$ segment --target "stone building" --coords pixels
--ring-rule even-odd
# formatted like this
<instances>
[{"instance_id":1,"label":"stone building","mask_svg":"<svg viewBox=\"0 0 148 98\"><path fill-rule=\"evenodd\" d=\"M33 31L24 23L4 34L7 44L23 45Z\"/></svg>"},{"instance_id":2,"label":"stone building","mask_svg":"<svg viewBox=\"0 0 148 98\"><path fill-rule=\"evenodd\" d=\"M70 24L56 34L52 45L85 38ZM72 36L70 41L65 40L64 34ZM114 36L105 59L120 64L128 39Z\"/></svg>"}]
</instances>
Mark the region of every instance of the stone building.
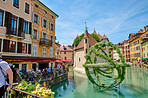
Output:
<instances>
[{"instance_id":1,"label":"stone building","mask_svg":"<svg viewBox=\"0 0 148 98\"><path fill-rule=\"evenodd\" d=\"M66 46L62 45L64 46L60 46L60 52L61 60L64 62L70 62L73 66L74 58L74 51L70 46Z\"/></svg>"},{"instance_id":2,"label":"stone building","mask_svg":"<svg viewBox=\"0 0 148 98\"><path fill-rule=\"evenodd\" d=\"M58 16L58 15L46 6L41 2L38 0L32 0L32 25L33 23L32 30L32 56L34 57L38 57L32 64L32 68L35 69L42 69L48 67L53 67L55 64L55 32L55 21Z\"/></svg>"},{"instance_id":3,"label":"stone building","mask_svg":"<svg viewBox=\"0 0 148 98\"><path fill-rule=\"evenodd\" d=\"M120 62L120 58L119 55L115 49L113 49L113 60L117 62ZM122 43L119 43L115 45L120 49L120 50L122 54Z\"/></svg>"},{"instance_id":4,"label":"stone building","mask_svg":"<svg viewBox=\"0 0 148 98\"><path fill-rule=\"evenodd\" d=\"M83 65L85 62L86 61L85 56L88 52L89 51L91 46L95 45L97 42L88 32L86 28L84 35L84 36L78 45L74 50L74 70L77 71L82 72L80 73L85 73L85 71ZM103 63L107 61L99 57L98 56L96 62L99 63ZM105 34L103 37L99 34L98 35L102 37L100 39L107 41L109 41L107 37L106 36ZM109 48L107 47L106 46L105 50L108 55L109 53ZM92 54L91 57L92 59L94 56L94 54ZM97 34L95 30L94 31L93 33Z\"/></svg>"},{"instance_id":5,"label":"stone building","mask_svg":"<svg viewBox=\"0 0 148 98\"><path fill-rule=\"evenodd\" d=\"M125 60L125 62L130 62L130 53L129 40L125 40L121 43L123 43L122 48L122 55L124 56Z\"/></svg>"}]
</instances>

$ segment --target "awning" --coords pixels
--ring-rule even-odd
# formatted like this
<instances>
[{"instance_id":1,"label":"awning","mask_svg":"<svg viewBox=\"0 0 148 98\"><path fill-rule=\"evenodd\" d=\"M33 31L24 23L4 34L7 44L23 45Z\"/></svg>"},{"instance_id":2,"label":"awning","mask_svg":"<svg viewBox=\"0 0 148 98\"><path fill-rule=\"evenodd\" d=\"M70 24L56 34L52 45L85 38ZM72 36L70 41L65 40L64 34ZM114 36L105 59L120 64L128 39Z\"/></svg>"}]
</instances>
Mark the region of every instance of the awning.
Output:
<instances>
[{"instance_id":1,"label":"awning","mask_svg":"<svg viewBox=\"0 0 148 98\"><path fill-rule=\"evenodd\" d=\"M55 61L58 59L54 58L42 57L38 57L24 56L2 56L2 59L8 62L46 62Z\"/></svg>"},{"instance_id":2,"label":"awning","mask_svg":"<svg viewBox=\"0 0 148 98\"><path fill-rule=\"evenodd\" d=\"M63 61L59 60L54 61L56 62L63 63L61 62Z\"/></svg>"},{"instance_id":3,"label":"awning","mask_svg":"<svg viewBox=\"0 0 148 98\"><path fill-rule=\"evenodd\" d=\"M71 62L71 60L61 60L64 62Z\"/></svg>"},{"instance_id":4,"label":"awning","mask_svg":"<svg viewBox=\"0 0 148 98\"><path fill-rule=\"evenodd\" d=\"M142 58L139 60L143 60L148 59L148 58Z\"/></svg>"}]
</instances>

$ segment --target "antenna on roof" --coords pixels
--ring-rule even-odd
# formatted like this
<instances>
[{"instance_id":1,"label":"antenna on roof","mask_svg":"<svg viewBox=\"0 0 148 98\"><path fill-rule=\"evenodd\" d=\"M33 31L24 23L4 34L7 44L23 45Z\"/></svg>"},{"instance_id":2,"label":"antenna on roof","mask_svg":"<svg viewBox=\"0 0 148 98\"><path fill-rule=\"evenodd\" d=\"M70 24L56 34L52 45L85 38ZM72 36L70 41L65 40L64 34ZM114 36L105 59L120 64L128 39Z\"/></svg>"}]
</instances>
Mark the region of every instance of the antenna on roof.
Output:
<instances>
[{"instance_id":1,"label":"antenna on roof","mask_svg":"<svg viewBox=\"0 0 148 98\"><path fill-rule=\"evenodd\" d=\"M87 27L86 21L85 23L85 30L89 29Z\"/></svg>"}]
</instances>

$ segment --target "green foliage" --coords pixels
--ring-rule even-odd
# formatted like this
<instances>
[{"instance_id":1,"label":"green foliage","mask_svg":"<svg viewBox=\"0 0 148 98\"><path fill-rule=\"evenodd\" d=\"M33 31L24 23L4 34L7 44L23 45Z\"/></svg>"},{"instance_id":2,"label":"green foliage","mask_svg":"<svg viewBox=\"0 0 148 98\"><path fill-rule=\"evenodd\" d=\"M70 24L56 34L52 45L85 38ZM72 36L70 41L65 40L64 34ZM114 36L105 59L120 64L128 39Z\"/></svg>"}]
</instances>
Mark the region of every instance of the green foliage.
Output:
<instances>
[{"instance_id":1,"label":"green foliage","mask_svg":"<svg viewBox=\"0 0 148 98\"><path fill-rule=\"evenodd\" d=\"M101 41L97 34L92 33L91 36L98 42L100 42Z\"/></svg>"},{"instance_id":2,"label":"green foliage","mask_svg":"<svg viewBox=\"0 0 148 98\"><path fill-rule=\"evenodd\" d=\"M108 88L115 87L121 83L124 79L125 72L125 68L130 66L130 65L125 63L125 60L121 53L119 48L118 48L113 44L110 42L102 41L98 43L91 47L91 48L87 55L85 56L86 60L85 64L82 66L85 67L86 76L87 75L89 80L94 84L100 87ZM121 64L117 64L117 63L113 61L113 58L109 57L106 53L102 48L107 46L110 46L114 48L112 49L115 49L119 55L119 56L121 60ZM99 76L101 75L105 77L114 79L114 82L109 85L109 84L107 85L101 81L100 77ZM103 65L101 64L97 65L94 63L96 63L95 61L96 57L100 57L108 61L107 62L107 63ZM89 68L93 68L94 75L96 76L97 80L95 78L95 81L89 72ZM113 70L114 72L113 68L117 70L118 75L116 76L112 76ZM92 57L90 57L93 52L95 55L93 59L94 59L93 62L91 58ZM109 70L105 71L100 68L106 68ZM101 49L102 53L99 52ZM98 81L99 83L95 82Z\"/></svg>"},{"instance_id":3,"label":"green foliage","mask_svg":"<svg viewBox=\"0 0 148 98\"><path fill-rule=\"evenodd\" d=\"M75 39L73 43L76 48L84 36L84 33L80 35L80 36Z\"/></svg>"}]
</instances>

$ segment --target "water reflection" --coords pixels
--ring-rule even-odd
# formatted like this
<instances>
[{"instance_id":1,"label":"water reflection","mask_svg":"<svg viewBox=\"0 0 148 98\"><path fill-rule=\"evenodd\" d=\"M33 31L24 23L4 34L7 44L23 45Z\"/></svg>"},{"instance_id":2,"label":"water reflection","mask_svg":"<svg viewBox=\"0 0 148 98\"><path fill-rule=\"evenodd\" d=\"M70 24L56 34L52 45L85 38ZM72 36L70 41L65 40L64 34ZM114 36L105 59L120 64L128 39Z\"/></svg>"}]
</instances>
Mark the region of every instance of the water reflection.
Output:
<instances>
[{"instance_id":1,"label":"water reflection","mask_svg":"<svg viewBox=\"0 0 148 98\"><path fill-rule=\"evenodd\" d=\"M71 69L68 76L68 80L66 80L58 84L50 88L55 92L55 98L59 97L64 98L99 98L97 97L104 98L102 97L107 98L124 98L139 97L146 98L148 95L148 72L146 69L142 68L130 67L132 68L127 68L125 78L125 79L122 84L121 82L120 89L120 93L118 88L106 89L100 89L94 85L88 80L86 75L74 72L72 68Z\"/></svg>"}]
</instances>

